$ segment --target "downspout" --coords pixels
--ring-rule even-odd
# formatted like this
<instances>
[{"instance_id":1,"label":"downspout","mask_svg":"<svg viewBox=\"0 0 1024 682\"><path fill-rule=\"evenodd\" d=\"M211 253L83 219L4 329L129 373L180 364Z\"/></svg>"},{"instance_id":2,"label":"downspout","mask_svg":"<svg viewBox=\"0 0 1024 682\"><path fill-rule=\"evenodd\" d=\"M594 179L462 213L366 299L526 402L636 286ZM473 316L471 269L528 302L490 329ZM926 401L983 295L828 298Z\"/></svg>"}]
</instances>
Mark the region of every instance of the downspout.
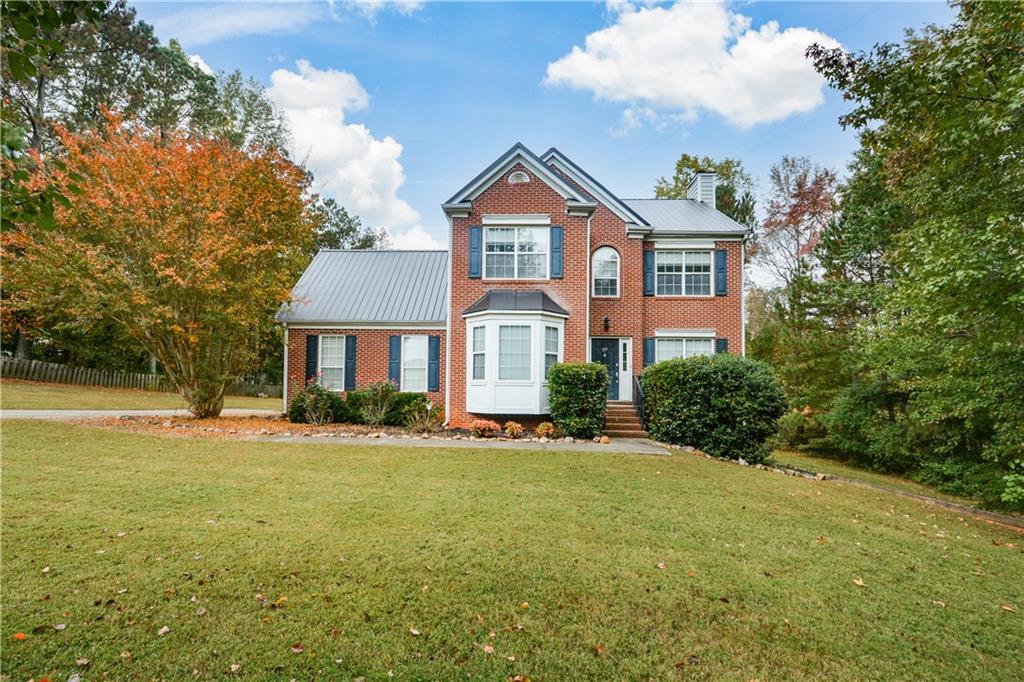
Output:
<instances>
[{"instance_id":1,"label":"downspout","mask_svg":"<svg viewBox=\"0 0 1024 682\"><path fill-rule=\"evenodd\" d=\"M746 293L744 277L746 258L745 252L746 236L741 242L741 263L740 280L741 302L741 355L746 356L746 338L747 318Z\"/></svg>"},{"instance_id":2,"label":"downspout","mask_svg":"<svg viewBox=\"0 0 1024 682\"><path fill-rule=\"evenodd\" d=\"M445 387L445 421L442 427L447 427L450 421L451 381L451 350L452 336L451 332L453 315L452 306L452 256L453 234L453 218L447 215L449 225L447 286L448 290L448 300L446 320L446 342Z\"/></svg>"},{"instance_id":3,"label":"downspout","mask_svg":"<svg viewBox=\"0 0 1024 682\"><path fill-rule=\"evenodd\" d=\"M284 343L283 371L282 384L283 389L282 396L283 412L288 413L288 358L289 352L288 335L288 327L287 323L283 323Z\"/></svg>"},{"instance_id":4,"label":"downspout","mask_svg":"<svg viewBox=\"0 0 1024 682\"><path fill-rule=\"evenodd\" d=\"M591 359L590 318L591 282L591 225L594 212L588 216L587 224L586 259L586 271L584 279L586 295L585 300L586 319L585 338L585 358L588 363Z\"/></svg>"}]
</instances>

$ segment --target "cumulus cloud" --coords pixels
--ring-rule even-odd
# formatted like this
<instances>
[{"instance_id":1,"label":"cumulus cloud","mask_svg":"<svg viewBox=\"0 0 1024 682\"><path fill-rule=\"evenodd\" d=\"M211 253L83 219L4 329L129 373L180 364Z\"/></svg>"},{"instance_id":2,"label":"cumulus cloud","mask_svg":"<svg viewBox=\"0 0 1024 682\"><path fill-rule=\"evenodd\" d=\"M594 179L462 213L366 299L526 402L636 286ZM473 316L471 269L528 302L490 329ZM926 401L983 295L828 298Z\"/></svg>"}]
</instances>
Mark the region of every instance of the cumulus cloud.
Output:
<instances>
[{"instance_id":1,"label":"cumulus cloud","mask_svg":"<svg viewBox=\"0 0 1024 682\"><path fill-rule=\"evenodd\" d=\"M816 42L831 47L840 46L836 40L819 31L798 27L782 29L774 20L754 29L750 18L730 10L725 4L679 2L669 7L643 7L615 2L612 25L586 36L584 47L574 46L570 53L548 65L545 84L591 91L599 99L626 103L635 112L626 116L626 126L636 122L636 112L654 108L671 111L686 120L706 111L721 115L734 126L745 129L758 124L781 120L795 113L811 111L823 102L823 80L803 54L807 46Z\"/></svg>"},{"instance_id":2,"label":"cumulus cloud","mask_svg":"<svg viewBox=\"0 0 1024 682\"><path fill-rule=\"evenodd\" d=\"M389 230L389 235L393 248L398 249L441 250L448 248L446 243L436 238L420 225L415 225L405 230L399 229Z\"/></svg>"},{"instance_id":3,"label":"cumulus cloud","mask_svg":"<svg viewBox=\"0 0 1024 682\"><path fill-rule=\"evenodd\" d=\"M208 75L214 75L214 71L199 54L194 54L188 55L188 60L191 65L197 68L204 73Z\"/></svg>"},{"instance_id":4,"label":"cumulus cloud","mask_svg":"<svg viewBox=\"0 0 1024 682\"><path fill-rule=\"evenodd\" d=\"M408 228L420 218L420 214L396 194L406 178L400 160L402 145L390 136L376 138L364 124L347 122L345 114L368 107L369 96L354 74L332 69L320 70L304 59L296 63L297 70L278 69L272 73L267 95L285 114L291 130L293 158L305 163L316 179L316 189L334 197L348 210L360 216L365 224L385 227L394 235L397 228Z\"/></svg>"},{"instance_id":5,"label":"cumulus cloud","mask_svg":"<svg viewBox=\"0 0 1024 682\"><path fill-rule=\"evenodd\" d=\"M176 38L183 46L192 47L213 43L218 41L247 35L288 33L299 29L315 21L323 16L322 8L312 3L227 3L188 8L156 18L152 22L157 34L166 38Z\"/></svg>"},{"instance_id":6,"label":"cumulus cloud","mask_svg":"<svg viewBox=\"0 0 1024 682\"><path fill-rule=\"evenodd\" d=\"M400 14L408 16L422 9L425 4L424 0L328 0L332 15L337 17L342 9L355 12L372 21L376 18L377 14L383 10L394 10Z\"/></svg>"}]
</instances>

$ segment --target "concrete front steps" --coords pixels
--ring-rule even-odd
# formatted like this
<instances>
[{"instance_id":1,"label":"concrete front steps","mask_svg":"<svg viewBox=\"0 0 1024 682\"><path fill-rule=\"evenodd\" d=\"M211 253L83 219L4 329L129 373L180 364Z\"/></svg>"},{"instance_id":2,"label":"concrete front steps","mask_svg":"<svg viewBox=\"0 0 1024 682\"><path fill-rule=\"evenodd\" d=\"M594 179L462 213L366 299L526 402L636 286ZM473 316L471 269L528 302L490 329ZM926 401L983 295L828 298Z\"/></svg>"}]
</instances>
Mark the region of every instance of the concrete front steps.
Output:
<instances>
[{"instance_id":1,"label":"concrete front steps","mask_svg":"<svg viewBox=\"0 0 1024 682\"><path fill-rule=\"evenodd\" d=\"M610 437L631 438L647 438L648 434L643 428L631 402L608 402L605 434Z\"/></svg>"}]
</instances>

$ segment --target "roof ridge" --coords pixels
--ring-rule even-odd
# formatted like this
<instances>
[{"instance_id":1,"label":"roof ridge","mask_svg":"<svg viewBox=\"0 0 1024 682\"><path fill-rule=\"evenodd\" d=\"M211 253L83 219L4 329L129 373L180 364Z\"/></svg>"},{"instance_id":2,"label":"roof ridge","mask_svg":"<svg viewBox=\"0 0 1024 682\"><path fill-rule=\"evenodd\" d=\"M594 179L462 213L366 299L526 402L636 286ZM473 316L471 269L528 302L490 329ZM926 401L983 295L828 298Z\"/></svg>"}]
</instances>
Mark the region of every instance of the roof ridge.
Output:
<instances>
[{"instance_id":1,"label":"roof ridge","mask_svg":"<svg viewBox=\"0 0 1024 682\"><path fill-rule=\"evenodd\" d=\"M322 248L317 252L334 252L357 253L447 253L449 249L344 249Z\"/></svg>"}]
</instances>

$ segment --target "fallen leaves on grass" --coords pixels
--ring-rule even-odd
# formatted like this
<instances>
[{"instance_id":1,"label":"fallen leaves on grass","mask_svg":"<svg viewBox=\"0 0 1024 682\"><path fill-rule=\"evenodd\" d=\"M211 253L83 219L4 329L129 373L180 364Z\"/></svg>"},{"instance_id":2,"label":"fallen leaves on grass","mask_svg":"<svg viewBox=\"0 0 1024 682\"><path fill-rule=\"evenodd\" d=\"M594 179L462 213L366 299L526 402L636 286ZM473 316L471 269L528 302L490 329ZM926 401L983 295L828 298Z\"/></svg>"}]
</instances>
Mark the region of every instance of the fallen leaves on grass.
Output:
<instances>
[{"instance_id":1,"label":"fallen leaves on grass","mask_svg":"<svg viewBox=\"0 0 1024 682\"><path fill-rule=\"evenodd\" d=\"M291 653L296 654L302 654L304 651L304 644L297 642L291 645L290 648Z\"/></svg>"},{"instance_id":2,"label":"fallen leaves on grass","mask_svg":"<svg viewBox=\"0 0 1024 682\"><path fill-rule=\"evenodd\" d=\"M852 580L853 584L858 586L861 587L865 587L865 582L859 577Z\"/></svg>"},{"instance_id":3,"label":"fallen leaves on grass","mask_svg":"<svg viewBox=\"0 0 1024 682\"><path fill-rule=\"evenodd\" d=\"M607 650L606 646L602 644L595 645L595 653L598 657L602 657L606 654Z\"/></svg>"},{"instance_id":4,"label":"fallen leaves on grass","mask_svg":"<svg viewBox=\"0 0 1024 682\"><path fill-rule=\"evenodd\" d=\"M520 604L520 608L525 609L529 609L530 606L529 603L524 601Z\"/></svg>"},{"instance_id":5,"label":"fallen leaves on grass","mask_svg":"<svg viewBox=\"0 0 1024 682\"><path fill-rule=\"evenodd\" d=\"M817 544L822 545L826 543L826 539L825 536L818 536L817 540Z\"/></svg>"},{"instance_id":6,"label":"fallen leaves on grass","mask_svg":"<svg viewBox=\"0 0 1024 682\"><path fill-rule=\"evenodd\" d=\"M27 637L26 633L21 632L18 632L14 633L13 638L18 641L24 641Z\"/></svg>"},{"instance_id":7,"label":"fallen leaves on grass","mask_svg":"<svg viewBox=\"0 0 1024 682\"><path fill-rule=\"evenodd\" d=\"M660 562L656 564L656 568L660 570L666 570L667 566L667 562Z\"/></svg>"},{"instance_id":8,"label":"fallen leaves on grass","mask_svg":"<svg viewBox=\"0 0 1024 682\"><path fill-rule=\"evenodd\" d=\"M157 635L162 636L167 634L171 631L170 630L169 626L163 626L158 630Z\"/></svg>"},{"instance_id":9,"label":"fallen leaves on grass","mask_svg":"<svg viewBox=\"0 0 1024 682\"><path fill-rule=\"evenodd\" d=\"M493 654L494 652L494 648L492 645L486 644L481 646L485 654Z\"/></svg>"},{"instance_id":10,"label":"fallen leaves on grass","mask_svg":"<svg viewBox=\"0 0 1024 682\"><path fill-rule=\"evenodd\" d=\"M1016 610L1014 606L1010 604L1006 603L1008 604L1003 604L1001 605L1001 609L1008 612L1016 612Z\"/></svg>"},{"instance_id":11,"label":"fallen leaves on grass","mask_svg":"<svg viewBox=\"0 0 1024 682\"><path fill-rule=\"evenodd\" d=\"M421 633L417 628L413 627L408 631L414 636L419 636L422 634Z\"/></svg>"},{"instance_id":12,"label":"fallen leaves on grass","mask_svg":"<svg viewBox=\"0 0 1024 682\"><path fill-rule=\"evenodd\" d=\"M241 664L236 663L232 663L229 668L231 673L236 673L242 668Z\"/></svg>"},{"instance_id":13,"label":"fallen leaves on grass","mask_svg":"<svg viewBox=\"0 0 1024 682\"><path fill-rule=\"evenodd\" d=\"M946 608L946 603L942 601L938 600L932 600L932 604L938 606L942 608Z\"/></svg>"}]
</instances>

